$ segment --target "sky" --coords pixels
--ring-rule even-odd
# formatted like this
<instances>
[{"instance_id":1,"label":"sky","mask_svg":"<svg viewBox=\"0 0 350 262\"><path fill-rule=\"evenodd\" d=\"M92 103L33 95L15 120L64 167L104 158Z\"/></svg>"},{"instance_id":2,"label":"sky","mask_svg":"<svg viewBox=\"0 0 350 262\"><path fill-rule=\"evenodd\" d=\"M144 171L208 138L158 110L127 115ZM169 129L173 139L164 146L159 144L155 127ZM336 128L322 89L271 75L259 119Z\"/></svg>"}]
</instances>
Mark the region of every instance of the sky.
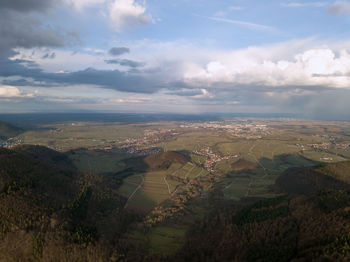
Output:
<instances>
[{"instance_id":1,"label":"sky","mask_svg":"<svg viewBox=\"0 0 350 262\"><path fill-rule=\"evenodd\" d=\"M289 113L328 119L350 119L350 1L257 0L65 0L0 0L0 113L47 112L79 112L186 113Z\"/></svg>"}]
</instances>

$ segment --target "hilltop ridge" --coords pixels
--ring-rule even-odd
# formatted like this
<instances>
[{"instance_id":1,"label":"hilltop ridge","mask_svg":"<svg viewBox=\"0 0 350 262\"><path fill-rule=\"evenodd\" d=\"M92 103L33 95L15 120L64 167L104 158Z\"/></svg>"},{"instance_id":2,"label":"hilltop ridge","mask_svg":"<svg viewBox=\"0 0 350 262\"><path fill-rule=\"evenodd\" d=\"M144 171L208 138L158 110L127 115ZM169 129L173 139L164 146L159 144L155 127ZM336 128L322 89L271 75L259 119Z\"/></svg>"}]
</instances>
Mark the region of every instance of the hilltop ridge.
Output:
<instances>
[{"instance_id":1,"label":"hilltop ridge","mask_svg":"<svg viewBox=\"0 0 350 262\"><path fill-rule=\"evenodd\" d=\"M3 140L12 137L16 136L22 132L23 132L23 129L10 124L2 121L0 121L0 140L3 139Z\"/></svg>"}]
</instances>

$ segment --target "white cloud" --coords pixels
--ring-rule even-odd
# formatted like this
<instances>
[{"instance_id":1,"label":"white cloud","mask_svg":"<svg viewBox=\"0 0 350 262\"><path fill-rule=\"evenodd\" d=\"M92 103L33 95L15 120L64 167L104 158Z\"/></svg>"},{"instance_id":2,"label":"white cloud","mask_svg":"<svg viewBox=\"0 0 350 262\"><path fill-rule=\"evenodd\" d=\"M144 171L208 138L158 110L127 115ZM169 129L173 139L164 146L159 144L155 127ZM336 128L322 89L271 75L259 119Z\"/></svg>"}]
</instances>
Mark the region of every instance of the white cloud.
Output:
<instances>
[{"instance_id":1,"label":"white cloud","mask_svg":"<svg viewBox=\"0 0 350 262\"><path fill-rule=\"evenodd\" d=\"M195 16L204 18L215 21L220 22L231 24L244 27L249 29L251 30L262 31L273 32L277 32L276 28L274 28L274 27L261 24L254 23L245 21L237 20L235 20L219 17L224 15L221 13L216 13L214 17L211 17L203 16L195 14Z\"/></svg>"},{"instance_id":2,"label":"white cloud","mask_svg":"<svg viewBox=\"0 0 350 262\"><path fill-rule=\"evenodd\" d=\"M332 14L337 15L346 14L350 14L350 1L338 1L336 2L330 6L329 5L328 11Z\"/></svg>"},{"instance_id":3,"label":"white cloud","mask_svg":"<svg viewBox=\"0 0 350 262\"><path fill-rule=\"evenodd\" d=\"M245 9L241 6L230 6L228 9L231 11L237 11Z\"/></svg>"},{"instance_id":4,"label":"white cloud","mask_svg":"<svg viewBox=\"0 0 350 262\"><path fill-rule=\"evenodd\" d=\"M119 32L126 28L130 28L139 25L143 25L152 22L152 16L146 13L146 9L145 4L138 3L134 0L114 0L110 6L109 13L113 28L118 32Z\"/></svg>"},{"instance_id":5,"label":"white cloud","mask_svg":"<svg viewBox=\"0 0 350 262\"><path fill-rule=\"evenodd\" d=\"M115 103L146 103L154 101L150 98L142 97L138 98L132 97L129 97L125 98L118 98L110 99L110 102Z\"/></svg>"},{"instance_id":6,"label":"white cloud","mask_svg":"<svg viewBox=\"0 0 350 262\"><path fill-rule=\"evenodd\" d=\"M207 90L202 88L201 90L200 88L201 94L196 95L192 96L192 98L197 99L209 98L213 98L213 95Z\"/></svg>"},{"instance_id":7,"label":"white cloud","mask_svg":"<svg viewBox=\"0 0 350 262\"><path fill-rule=\"evenodd\" d=\"M306 39L295 41L290 41L268 46L250 47L242 49L218 51L200 47L201 43L180 41L170 42L160 42L148 40L118 43L130 47L133 51L129 58L138 61L143 61L147 64L136 73L148 79L149 78L156 79L165 90L172 90L171 94L182 88L188 89L205 90L195 94L200 98L209 98L216 95L216 90L226 90L238 87L243 90L245 85L255 86L255 90L274 88L281 92L285 86L286 91L292 86L297 87L321 87L350 89L350 49L345 49L350 42L342 42L325 44L312 39ZM101 70L114 70L115 66L104 63L105 56L82 53L77 53L73 55L68 51L54 50L57 56L53 59L41 59L43 52L36 50L35 56L31 50L17 50L21 54L13 58L28 59L32 56L32 60L39 64L47 72L57 72L61 69L70 71L83 70L89 66Z\"/></svg>"},{"instance_id":8,"label":"white cloud","mask_svg":"<svg viewBox=\"0 0 350 262\"><path fill-rule=\"evenodd\" d=\"M290 3L285 3L281 4L282 6L287 7L318 7L323 7L328 5L328 3L326 2L288 2Z\"/></svg>"},{"instance_id":9,"label":"white cloud","mask_svg":"<svg viewBox=\"0 0 350 262\"><path fill-rule=\"evenodd\" d=\"M102 4L106 2L106 0L65 0L68 5L72 6L78 10L80 11L84 8L94 6L92 5Z\"/></svg>"},{"instance_id":10,"label":"white cloud","mask_svg":"<svg viewBox=\"0 0 350 262\"><path fill-rule=\"evenodd\" d=\"M21 96L21 93L19 89L13 86L1 85L0 86L0 98L4 98L17 97Z\"/></svg>"},{"instance_id":11,"label":"white cloud","mask_svg":"<svg viewBox=\"0 0 350 262\"><path fill-rule=\"evenodd\" d=\"M250 85L276 87L291 86L318 86L334 88L350 88L350 53L346 50L334 50L329 47L320 47L310 48L296 53L291 57L288 50L288 45L284 46L285 58L281 57L276 59L271 53L271 48L258 48L251 50L247 49L219 55L218 53L214 59L204 64L193 63L188 63L187 69L184 73L185 82L190 85L215 87L219 83L225 83L233 85ZM280 52L277 46L276 53ZM260 54L256 54L257 50Z\"/></svg>"},{"instance_id":12,"label":"white cloud","mask_svg":"<svg viewBox=\"0 0 350 262\"><path fill-rule=\"evenodd\" d=\"M215 12L213 16L216 17L226 17L230 12L235 11L240 11L244 9L243 7L239 6L230 6L225 10L223 10Z\"/></svg>"}]
</instances>

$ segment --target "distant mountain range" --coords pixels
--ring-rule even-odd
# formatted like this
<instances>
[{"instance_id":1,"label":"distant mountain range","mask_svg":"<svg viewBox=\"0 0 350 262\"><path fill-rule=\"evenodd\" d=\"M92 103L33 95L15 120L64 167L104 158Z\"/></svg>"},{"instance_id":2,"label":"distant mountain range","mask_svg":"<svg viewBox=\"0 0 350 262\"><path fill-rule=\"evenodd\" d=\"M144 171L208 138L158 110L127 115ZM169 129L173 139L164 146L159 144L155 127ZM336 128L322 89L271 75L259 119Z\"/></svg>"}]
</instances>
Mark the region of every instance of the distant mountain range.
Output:
<instances>
[{"instance_id":1,"label":"distant mountain range","mask_svg":"<svg viewBox=\"0 0 350 262\"><path fill-rule=\"evenodd\" d=\"M124 113L107 113L85 112L80 113L74 112L69 113L34 113L12 114L0 114L0 120L16 125L23 126L29 126L39 124L47 124L67 122L119 122L123 123L140 122L165 121L219 121L227 118L242 117L251 117L274 118L294 118L301 117L294 114L262 113L216 113L188 114L172 114L170 113L159 114Z\"/></svg>"}]
</instances>

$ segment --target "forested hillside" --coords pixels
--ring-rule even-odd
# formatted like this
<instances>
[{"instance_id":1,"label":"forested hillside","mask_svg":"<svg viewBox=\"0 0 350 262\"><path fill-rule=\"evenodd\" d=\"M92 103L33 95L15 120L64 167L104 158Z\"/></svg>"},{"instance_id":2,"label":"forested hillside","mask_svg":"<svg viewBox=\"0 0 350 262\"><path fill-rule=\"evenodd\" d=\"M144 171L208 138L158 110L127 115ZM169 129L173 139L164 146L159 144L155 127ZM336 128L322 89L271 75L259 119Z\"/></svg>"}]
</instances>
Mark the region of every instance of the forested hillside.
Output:
<instances>
[{"instance_id":1,"label":"forested hillside","mask_svg":"<svg viewBox=\"0 0 350 262\"><path fill-rule=\"evenodd\" d=\"M162 172L176 165L188 165L187 158L176 152L159 153L151 156L126 159L125 171L113 174L98 175L90 172L84 173L78 171L67 155L41 146L19 146L11 149L0 148L0 261L267 261L346 261L350 259L350 207L349 162L317 165L313 167L289 168L276 180L276 189L280 196L269 198L246 197L238 201L223 198L220 187L215 187L206 194L199 195L191 203L199 203L207 209L203 216L188 224L183 246L166 255L152 253L147 245L154 243L141 236L148 233L152 236L152 227L142 226L144 215L134 213L126 208L127 199L118 193L124 179L130 176L127 171L133 168L138 172ZM191 216L191 209L186 209L182 218L172 222L179 226L186 221L186 216ZM239 168L254 168L245 162L239 162Z\"/></svg>"},{"instance_id":2,"label":"forested hillside","mask_svg":"<svg viewBox=\"0 0 350 262\"><path fill-rule=\"evenodd\" d=\"M2 139L6 139L10 137L13 137L19 134L23 131L21 128L14 126L5 122L0 121L0 140Z\"/></svg>"},{"instance_id":3,"label":"forested hillside","mask_svg":"<svg viewBox=\"0 0 350 262\"><path fill-rule=\"evenodd\" d=\"M307 168L289 169L281 176L277 182L286 194L281 195L280 197L259 201L247 207L239 208L234 203L218 210L213 209L212 213L187 233L186 244L175 256L168 258L157 258L161 261L262 261L270 262L275 261L350 261L350 185L344 182L349 180L350 175L349 162L340 163ZM334 179L340 177L344 181Z\"/></svg>"},{"instance_id":4,"label":"forested hillside","mask_svg":"<svg viewBox=\"0 0 350 262\"><path fill-rule=\"evenodd\" d=\"M134 217L122 209L126 199L116 193L117 183L111 178L90 174L78 173L65 155L43 147L21 146L11 150L0 148L0 261L95 261L99 259L106 260L110 257L119 235L125 231L127 225L133 221ZM114 256L118 256L117 252Z\"/></svg>"}]
</instances>

